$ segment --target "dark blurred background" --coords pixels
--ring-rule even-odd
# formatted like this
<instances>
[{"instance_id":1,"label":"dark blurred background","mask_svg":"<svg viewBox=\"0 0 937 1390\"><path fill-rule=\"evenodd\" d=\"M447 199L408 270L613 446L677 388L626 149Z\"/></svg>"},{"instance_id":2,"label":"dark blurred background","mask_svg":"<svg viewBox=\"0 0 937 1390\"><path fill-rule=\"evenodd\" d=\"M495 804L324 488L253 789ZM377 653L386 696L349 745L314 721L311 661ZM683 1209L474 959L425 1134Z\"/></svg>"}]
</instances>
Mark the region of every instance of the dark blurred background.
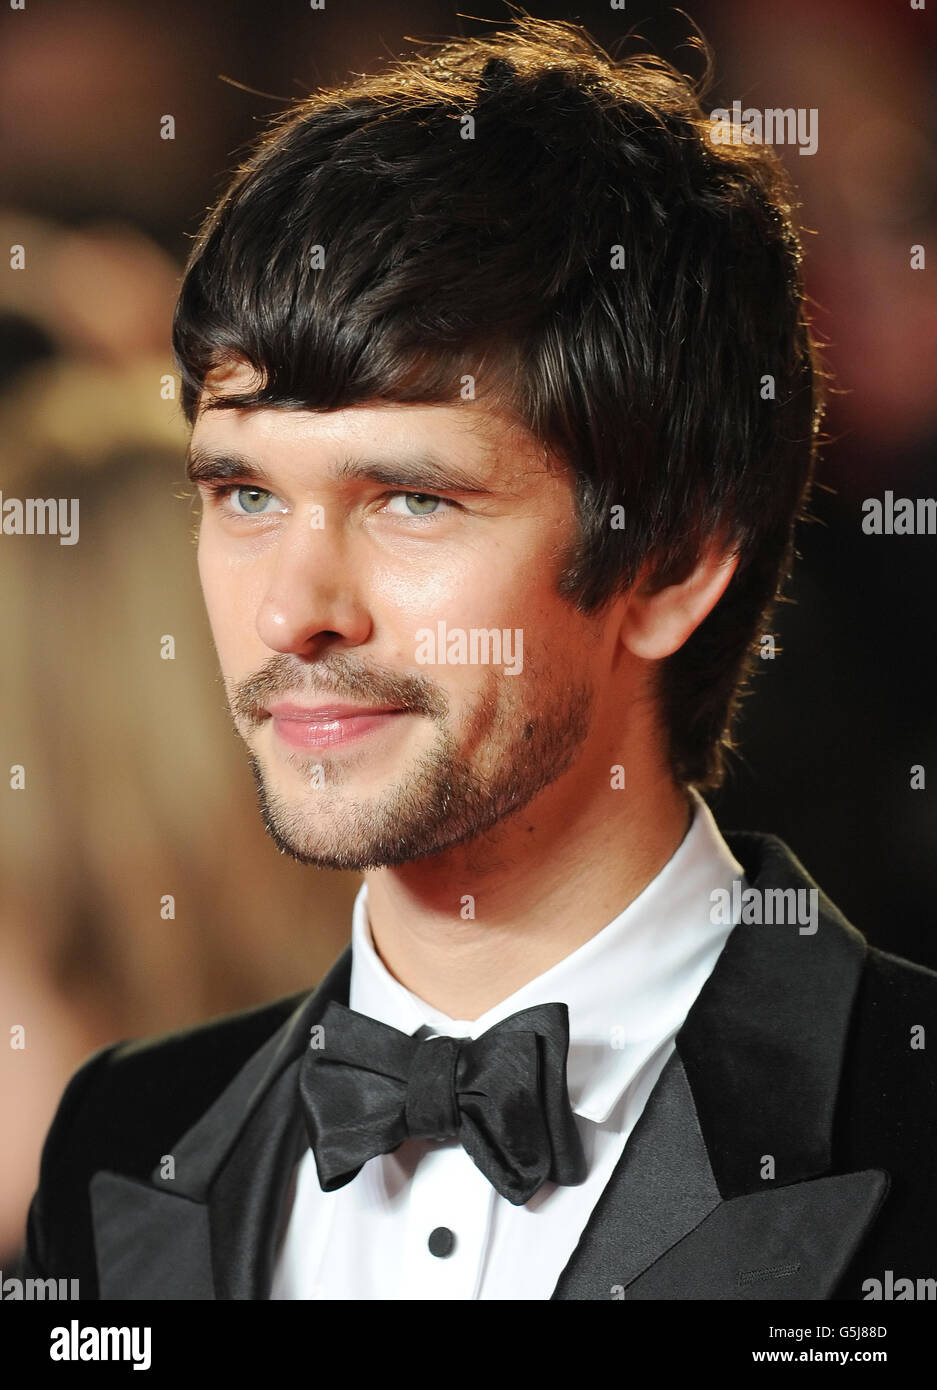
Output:
<instances>
[{"instance_id":1,"label":"dark blurred background","mask_svg":"<svg viewBox=\"0 0 937 1390\"><path fill-rule=\"evenodd\" d=\"M25 767L26 789L3 792L0 1014L5 1030L24 1027L26 1048L0 1048L0 1258L18 1248L42 1139L66 1079L90 1050L115 1038L161 1031L313 985L347 940L356 877L305 870L280 857L260 827L246 761L230 727L197 584L191 505L180 497L185 432L173 390L168 327L180 270L200 221L251 137L291 100L429 41L509 22L506 6L473 0L470 18L440 0L329 0L323 11L301 2L67 0L0 14L0 246L25 248L26 265L0 279L0 487L7 496L80 498L81 544L0 537L4 627L0 697L0 767ZM742 757L713 804L723 827L777 832L872 943L937 968L933 902L937 886L937 746L934 666L935 536L865 536L860 505L866 497L936 495L936 269L911 270L913 244L935 258L935 7L924 11L876 0L689 0L685 7L716 50L717 80L709 105L818 108L819 150L809 157L781 147L803 200L808 288L835 382L812 524L801 529L796 578L774 624L780 653L761 668L742 720ZM626 8L529 1L530 14L582 23L611 51L632 28L679 68L699 72L687 21L672 6L630 0ZM163 116L175 118L175 139L159 138ZM165 636L175 638L175 660L159 657ZM925 787L911 789L914 765L925 768Z\"/></svg>"}]
</instances>

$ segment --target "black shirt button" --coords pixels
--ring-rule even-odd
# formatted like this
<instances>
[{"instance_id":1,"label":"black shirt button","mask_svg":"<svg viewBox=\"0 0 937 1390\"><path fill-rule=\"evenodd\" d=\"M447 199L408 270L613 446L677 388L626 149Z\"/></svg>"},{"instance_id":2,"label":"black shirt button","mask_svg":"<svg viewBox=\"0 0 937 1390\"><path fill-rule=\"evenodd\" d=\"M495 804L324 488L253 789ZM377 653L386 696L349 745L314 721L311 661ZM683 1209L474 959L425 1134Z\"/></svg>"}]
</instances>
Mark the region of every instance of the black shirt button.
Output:
<instances>
[{"instance_id":1,"label":"black shirt button","mask_svg":"<svg viewBox=\"0 0 937 1390\"><path fill-rule=\"evenodd\" d=\"M440 1258L445 1258L451 1254L455 1246L455 1235L449 1228L440 1226L434 1229L428 1239L428 1247L431 1254Z\"/></svg>"}]
</instances>

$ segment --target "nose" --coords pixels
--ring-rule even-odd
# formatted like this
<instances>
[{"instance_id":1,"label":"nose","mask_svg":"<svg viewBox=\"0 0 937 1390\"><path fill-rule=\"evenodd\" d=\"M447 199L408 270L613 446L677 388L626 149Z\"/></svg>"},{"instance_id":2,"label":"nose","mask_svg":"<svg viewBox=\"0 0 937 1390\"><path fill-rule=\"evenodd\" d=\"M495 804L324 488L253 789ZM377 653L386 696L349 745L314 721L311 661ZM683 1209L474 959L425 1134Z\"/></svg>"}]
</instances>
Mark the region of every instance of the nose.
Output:
<instances>
[{"instance_id":1,"label":"nose","mask_svg":"<svg viewBox=\"0 0 937 1390\"><path fill-rule=\"evenodd\" d=\"M277 652L308 656L317 655L327 639L338 637L351 646L365 642L370 630L370 618L361 597L360 565L356 574L346 545L337 528L315 529L298 513L282 534L271 556L271 572L257 610L256 631L266 646Z\"/></svg>"}]
</instances>

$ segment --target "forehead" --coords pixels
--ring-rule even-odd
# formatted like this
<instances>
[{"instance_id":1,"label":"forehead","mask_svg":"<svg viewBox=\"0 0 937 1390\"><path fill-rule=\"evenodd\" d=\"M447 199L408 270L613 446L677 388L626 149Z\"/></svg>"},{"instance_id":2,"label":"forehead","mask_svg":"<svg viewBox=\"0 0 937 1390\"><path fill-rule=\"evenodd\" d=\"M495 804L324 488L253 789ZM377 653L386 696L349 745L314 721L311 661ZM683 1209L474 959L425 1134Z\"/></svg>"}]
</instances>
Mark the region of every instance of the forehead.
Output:
<instances>
[{"instance_id":1,"label":"forehead","mask_svg":"<svg viewBox=\"0 0 937 1390\"><path fill-rule=\"evenodd\" d=\"M261 384L250 367L240 363L213 370L206 377L192 436L194 444L224 444L250 453L302 456L308 462L315 454L325 459L366 449L371 457L385 449L399 457L402 453L447 452L503 476L555 470L556 461L548 448L508 411L474 399L452 404L413 404L379 401L328 411L300 410L286 407L206 410L204 405L216 394L244 394Z\"/></svg>"}]
</instances>

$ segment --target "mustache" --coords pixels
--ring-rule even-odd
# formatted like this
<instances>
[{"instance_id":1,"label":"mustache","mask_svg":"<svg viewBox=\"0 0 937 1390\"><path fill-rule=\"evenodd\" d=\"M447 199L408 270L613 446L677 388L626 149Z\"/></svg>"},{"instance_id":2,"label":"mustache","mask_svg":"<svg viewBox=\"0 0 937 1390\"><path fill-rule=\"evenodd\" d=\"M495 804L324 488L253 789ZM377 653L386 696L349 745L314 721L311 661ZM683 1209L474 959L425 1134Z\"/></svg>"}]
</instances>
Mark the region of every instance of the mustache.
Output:
<instances>
[{"instance_id":1,"label":"mustache","mask_svg":"<svg viewBox=\"0 0 937 1390\"><path fill-rule=\"evenodd\" d=\"M299 663L287 654L278 654L269 659L256 674L244 680L230 683L228 687L229 704L235 720L252 728L260 725L267 717L266 706L274 700L286 696L321 703L328 697L376 705L387 705L443 721L448 714L449 703L444 693L424 677L406 674L364 664L337 651L318 663Z\"/></svg>"}]
</instances>

